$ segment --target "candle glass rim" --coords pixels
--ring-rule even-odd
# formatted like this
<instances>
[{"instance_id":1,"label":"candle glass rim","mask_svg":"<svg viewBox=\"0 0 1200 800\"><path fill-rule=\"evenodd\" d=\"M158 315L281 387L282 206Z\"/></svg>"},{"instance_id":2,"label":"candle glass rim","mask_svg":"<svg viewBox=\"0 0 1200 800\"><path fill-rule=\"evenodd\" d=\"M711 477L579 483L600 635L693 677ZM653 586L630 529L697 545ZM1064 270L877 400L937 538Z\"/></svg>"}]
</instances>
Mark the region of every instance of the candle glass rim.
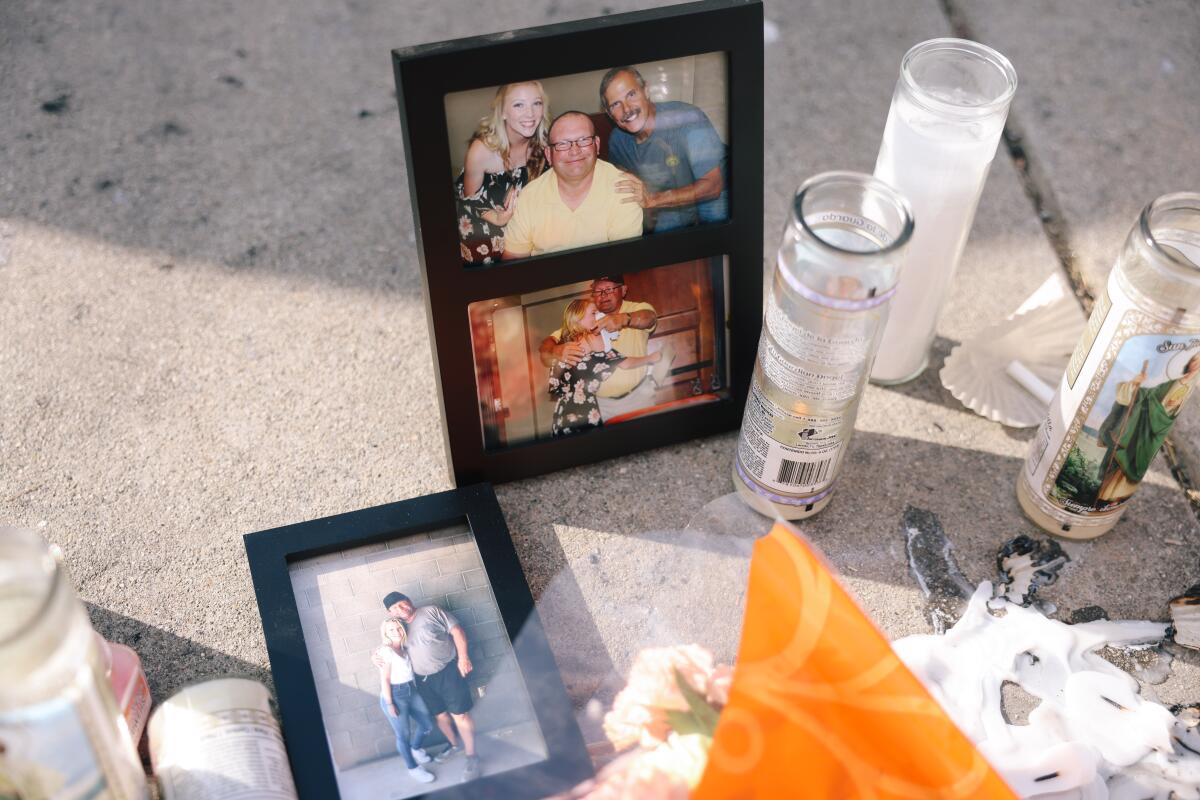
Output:
<instances>
[{"instance_id":1,"label":"candle glass rim","mask_svg":"<svg viewBox=\"0 0 1200 800\"><path fill-rule=\"evenodd\" d=\"M45 570L47 578L44 594L30 614L13 627L10 633L0 637L0 648L8 647L26 635L35 627L37 622L51 607L63 581L63 569L42 538L28 529L18 527L0 526L0 535L9 536L22 540L20 544L29 546L31 550L40 550L43 558L48 560L49 568Z\"/></svg>"},{"instance_id":2,"label":"candle glass rim","mask_svg":"<svg viewBox=\"0 0 1200 800\"><path fill-rule=\"evenodd\" d=\"M1018 79L1016 71L1010 60L997 50L981 43L966 39L951 37L942 37L924 41L907 50L901 62L901 81L917 103L931 112L970 118L985 117L1007 109L1018 87ZM966 105L949 101L933 95L919 83L912 73L911 66L916 59L937 51L949 51L968 55L996 70L1005 80L1005 90L988 102L972 105Z\"/></svg>"},{"instance_id":3,"label":"candle glass rim","mask_svg":"<svg viewBox=\"0 0 1200 800\"><path fill-rule=\"evenodd\" d=\"M1200 272L1200 265L1165 248L1154 233L1151 219L1166 211L1190 210L1200 218L1200 193L1190 192L1178 192L1160 196L1146 205L1139 216L1138 229L1143 242L1155 256L1173 265L1193 273Z\"/></svg>"},{"instance_id":4,"label":"candle glass rim","mask_svg":"<svg viewBox=\"0 0 1200 800\"><path fill-rule=\"evenodd\" d=\"M797 190L791 207L792 223L798 224L811 238L822 246L841 255L872 258L894 252L907 245L912 236L915 226L912 210L907 198L887 183L871 175L853 171L827 171L813 176L804 181ZM842 247L827 240L809 226L804 214L800 212L811 190L835 182L841 182L858 186L865 192L874 191L897 211L901 222L900 230L886 246L868 250L855 250ZM879 225L878 220L871 220Z\"/></svg>"}]
</instances>

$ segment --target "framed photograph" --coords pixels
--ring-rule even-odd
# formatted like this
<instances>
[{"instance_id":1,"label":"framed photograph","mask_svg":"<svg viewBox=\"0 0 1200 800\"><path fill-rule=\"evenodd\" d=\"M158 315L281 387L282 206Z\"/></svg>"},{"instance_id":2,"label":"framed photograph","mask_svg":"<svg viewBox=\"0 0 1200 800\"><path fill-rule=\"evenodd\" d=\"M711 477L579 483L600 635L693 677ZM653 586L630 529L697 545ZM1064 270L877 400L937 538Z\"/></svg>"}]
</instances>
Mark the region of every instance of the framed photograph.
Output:
<instances>
[{"instance_id":1,"label":"framed photograph","mask_svg":"<svg viewBox=\"0 0 1200 800\"><path fill-rule=\"evenodd\" d=\"M656 267L625 275L616 273L531 293L478 301L468 305L480 421L486 453L526 443L570 436L652 415L728 398L726 285L727 259L718 257ZM604 328L604 320L615 316L617 323L626 322L622 315L629 316L624 327Z\"/></svg>"},{"instance_id":2,"label":"framed photograph","mask_svg":"<svg viewBox=\"0 0 1200 800\"><path fill-rule=\"evenodd\" d=\"M763 91L762 6L745 0L710 1L395 50L394 64L448 459L457 484L520 478L738 427L761 325L762 281Z\"/></svg>"},{"instance_id":3,"label":"framed photograph","mask_svg":"<svg viewBox=\"0 0 1200 800\"><path fill-rule=\"evenodd\" d=\"M485 484L246 535L244 539L275 683L284 737L301 798L365 800L412 798L538 798L564 791L593 775L593 768L492 488Z\"/></svg>"},{"instance_id":4,"label":"framed photograph","mask_svg":"<svg viewBox=\"0 0 1200 800\"><path fill-rule=\"evenodd\" d=\"M450 147L447 177L453 182L458 253L467 268L729 220L729 111L726 52L712 52L451 93L444 100ZM577 208L569 208L573 181L588 178L591 185Z\"/></svg>"}]
</instances>

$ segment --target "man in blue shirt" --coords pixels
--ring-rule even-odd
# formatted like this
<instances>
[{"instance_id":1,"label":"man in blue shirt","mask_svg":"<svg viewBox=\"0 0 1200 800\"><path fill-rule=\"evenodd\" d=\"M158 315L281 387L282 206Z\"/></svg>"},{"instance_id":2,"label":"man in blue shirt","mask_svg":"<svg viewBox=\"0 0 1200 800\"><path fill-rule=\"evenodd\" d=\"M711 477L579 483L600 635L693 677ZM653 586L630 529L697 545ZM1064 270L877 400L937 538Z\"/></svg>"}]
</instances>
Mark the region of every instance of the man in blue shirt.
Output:
<instances>
[{"instance_id":1,"label":"man in blue shirt","mask_svg":"<svg viewBox=\"0 0 1200 800\"><path fill-rule=\"evenodd\" d=\"M724 221L728 216L728 192L726 184L726 148L705 113L695 106L677 100L655 104L645 93L645 81L635 67L623 66L608 71L600 84L601 106L616 126L609 143L609 158L613 164L635 176L617 183L618 190L631 195L625 202L637 202L646 212L646 229L658 232L704 223Z\"/></svg>"}]
</instances>

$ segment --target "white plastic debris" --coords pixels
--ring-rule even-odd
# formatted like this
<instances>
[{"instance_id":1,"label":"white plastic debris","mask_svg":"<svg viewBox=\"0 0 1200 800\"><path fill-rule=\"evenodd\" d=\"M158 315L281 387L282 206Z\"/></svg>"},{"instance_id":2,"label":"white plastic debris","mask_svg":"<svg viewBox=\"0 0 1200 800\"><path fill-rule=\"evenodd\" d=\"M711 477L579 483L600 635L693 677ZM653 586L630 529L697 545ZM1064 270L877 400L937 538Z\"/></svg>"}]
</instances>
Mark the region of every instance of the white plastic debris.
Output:
<instances>
[{"instance_id":1,"label":"white plastic debris","mask_svg":"<svg viewBox=\"0 0 1200 800\"><path fill-rule=\"evenodd\" d=\"M989 419L1010 427L1034 427L1045 417L1049 400L1058 384L1086 322L1085 317L1065 280L1060 275L1053 275L1010 316L981 330L976 336L953 348L939 374L944 387L969 409ZM1015 375L1009 370L1015 362L1017 366Z\"/></svg>"},{"instance_id":2,"label":"white plastic debris","mask_svg":"<svg viewBox=\"0 0 1200 800\"><path fill-rule=\"evenodd\" d=\"M1053 397L1055 389L1048 383L1044 381L1035 374L1019 360L1013 360L1005 367L1005 374L1012 378L1024 389L1039 400L1043 404L1048 407Z\"/></svg>"}]
</instances>

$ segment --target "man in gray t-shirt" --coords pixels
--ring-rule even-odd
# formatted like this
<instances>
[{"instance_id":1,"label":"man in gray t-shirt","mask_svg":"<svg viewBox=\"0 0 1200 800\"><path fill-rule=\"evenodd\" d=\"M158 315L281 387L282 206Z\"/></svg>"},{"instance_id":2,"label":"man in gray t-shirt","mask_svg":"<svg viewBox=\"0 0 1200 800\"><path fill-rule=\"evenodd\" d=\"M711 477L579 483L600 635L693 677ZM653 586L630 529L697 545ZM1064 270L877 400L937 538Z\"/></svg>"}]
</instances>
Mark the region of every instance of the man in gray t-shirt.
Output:
<instances>
[{"instance_id":1,"label":"man in gray t-shirt","mask_svg":"<svg viewBox=\"0 0 1200 800\"><path fill-rule=\"evenodd\" d=\"M411 616L406 619L399 614L396 615L405 620L407 631L407 646L414 672L418 675L431 675L438 672L455 659L457 652L451 632L456 627L461 628L457 618L437 606L423 606L413 610Z\"/></svg>"},{"instance_id":2,"label":"man in gray t-shirt","mask_svg":"<svg viewBox=\"0 0 1200 800\"><path fill-rule=\"evenodd\" d=\"M391 616L402 621L407 629L406 649L412 665L418 691L452 747L435 758L441 762L462 750L467 758L462 778L466 782L480 776L480 769L475 750L474 724L469 713L473 704L471 690L464 679L474 669L469 657L467 637L460 623L453 615L439 607L431 605L416 607L407 596L399 592L391 592L384 599L384 604ZM461 749L458 739L461 735Z\"/></svg>"}]
</instances>

